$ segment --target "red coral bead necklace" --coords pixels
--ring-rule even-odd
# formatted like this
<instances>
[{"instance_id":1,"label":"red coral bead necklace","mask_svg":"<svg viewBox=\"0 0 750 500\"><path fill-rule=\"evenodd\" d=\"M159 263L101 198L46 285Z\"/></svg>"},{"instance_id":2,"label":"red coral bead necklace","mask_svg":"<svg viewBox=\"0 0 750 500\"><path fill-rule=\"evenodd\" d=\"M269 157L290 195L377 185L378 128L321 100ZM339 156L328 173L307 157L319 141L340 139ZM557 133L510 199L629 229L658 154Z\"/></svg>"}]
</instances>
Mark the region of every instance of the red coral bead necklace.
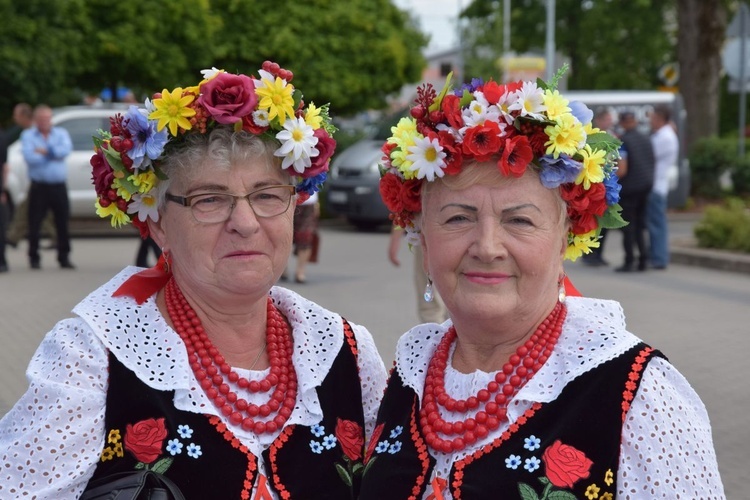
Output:
<instances>
[{"instance_id":1,"label":"red coral bead necklace","mask_svg":"<svg viewBox=\"0 0 750 500\"><path fill-rule=\"evenodd\" d=\"M256 434L273 433L282 428L291 414L296 402L297 380L292 360L293 340L288 323L269 298L267 304L266 348L268 353L270 368L268 375L259 381L250 381L233 370L209 339L197 315L185 298L175 281L171 279L165 288L165 299L168 312L176 331L187 347L189 364L202 388L213 403L230 422ZM252 404L232 390L230 382L241 390L253 393L271 392L270 400L260 405ZM256 419L260 416L265 420Z\"/></svg>"},{"instance_id":2,"label":"red coral bead necklace","mask_svg":"<svg viewBox=\"0 0 750 500\"><path fill-rule=\"evenodd\" d=\"M426 443L434 450L446 453L463 450L499 427L500 423L507 418L507 404L520 389L546 362L559 338L567 312L565 304L558 302L553 310L525 343L517 348L515 353L489 383L475 395L463 400L457 400L448 395L445 389L445 370L448 365L451 346L457 337L455 328L451 327L441 340L429 363L420 415L420 422ZM441 408L447 411L475 415L463 420L448 422L441 417Z\"/></svg>"}]
</instances>

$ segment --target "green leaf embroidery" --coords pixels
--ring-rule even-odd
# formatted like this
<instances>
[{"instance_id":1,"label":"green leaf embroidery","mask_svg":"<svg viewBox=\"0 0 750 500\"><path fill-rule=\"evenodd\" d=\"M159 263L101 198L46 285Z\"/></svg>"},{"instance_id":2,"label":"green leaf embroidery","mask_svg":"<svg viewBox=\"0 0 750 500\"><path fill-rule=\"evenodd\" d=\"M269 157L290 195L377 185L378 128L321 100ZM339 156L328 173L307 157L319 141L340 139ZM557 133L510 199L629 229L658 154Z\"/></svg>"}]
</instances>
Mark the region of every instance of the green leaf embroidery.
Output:
<instances>
[{"instance_id":1,"label":"green leaf embroidery","mask_svg":"<svg viewBox=\"0 0 750 500\"><path fill-rule=\"evenodd\" d=\"M539 496L532 487L527 484L523 483L519 483L518 486L520 495L523 500L539 500Z\"/></svg>"},{"instance_id":2,"label":"green leaf embroidery","mask_svg":"<svg viewBox=\"0 0 750 500\"><path fill-rule=\"evenodd\" d=\"M134 468L137 469L144 469L144 468L148 469L146 465L142 462L138 462L135 466Z\"/></svg>"},{"instance_id":3,"label":"green leaf embroidery","mask_svg":"<svg viewBox=\"0 0 750 500\"><path fill-rule=\"evenodd\" d=\"M373 456L367 463L365 466L363 473L364 476L368 471L372 465L375 461L377 457L375 456Z\"/></svg>"},{"instance_id":4,"label":"green leaf embroidery","mask_svg":"<svg viewBox=\"0 0 750 500\"><path fill-rule=\"evenodd\" d=\"M341 478L345 483L346 485L350 487L352 486L352 482L351 478L345 468L336 462L335 466L338 473Z\"/></svg>"},{"instance_id":5,"label":"green leaf embroidery","mask_svg":"<svg viewBox=\"0 0 750 500\"><path fill-rule=\"evenodd\" d=\"M174 459L171 457L167 457L159 460L153 465L151 470L157 473L162 474L166 472L166 471L171 465Z\"/></svg>"},{"instance_id":6,"label":"green leaf embroidery","mask_svg":"<svg viewBox=\"0 0 750 500\"><path fill-rule=\"evenodd\" d=\"M355 463L352 469L353 474L357 474L361 472L364 468L364 465L360 462L356 462L358 463Z\"/></svg>"},{"instance_id":7,"label":"green leaf embroidery","mask_svg":"<svg viewBox=\"0 0 750 500\"><path fill-rule=\"evenodd\" d=\"M576 500L576 496L572 493L565 491L557 490L551 492L547 497L548 500Z\"/></svg>"}]
</instances>

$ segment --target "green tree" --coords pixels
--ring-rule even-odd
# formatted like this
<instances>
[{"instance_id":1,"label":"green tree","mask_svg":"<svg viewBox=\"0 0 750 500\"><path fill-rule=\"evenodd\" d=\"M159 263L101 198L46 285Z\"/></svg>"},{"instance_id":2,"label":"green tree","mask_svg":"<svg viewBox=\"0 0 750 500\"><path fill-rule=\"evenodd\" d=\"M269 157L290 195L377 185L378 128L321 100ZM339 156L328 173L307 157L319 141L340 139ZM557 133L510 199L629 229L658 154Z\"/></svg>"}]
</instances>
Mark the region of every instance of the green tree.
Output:
<instances>
[{"instance_id":1,"label":"green tree","mask_svg":"<svg viewBox=\"0 0 750 500\"><path fill-rule=\"evenodd\" d=\"M675 0L557 0L555 10L555 41L557 52L569 59L568 86L572 89L650 89L659 85L658 70L663 64L676 60L675 44L677 33ZM467 47L467 74L473 74L471 65L476 65L477 75L500 77L497 61L502 55L503 0L473 0L461 15L467 22L464 32ZM512 0L510 26L511 51L518 54L533 52L543 56L546 37L546 2L542 0Z\"/></svg>"},{"instance_id":2,"label":"green tree","mask_svg":"<svg viewBox=\"0 0 750 500\"><path fill-rule=\"evenodd\" d=\"M80 48L89 63L85 71L78 73L77 83L84 91L97 92L106 87L115 88L119 85L131 87L138 93L150 94L164 89L199 81L200 77L199 71L210 65L213 59L213 35L220 26L220 18L212 14L208 0L130 0L126 2L112 2L108 0L85 0L89 24L85 33L84 43Z\"/></svg>"},{"instance_id":3,"label":"green tree","mask_svg":"<svg viewBox=\"0 0 750 500\"><path fill-rule=\"evenodd\" d=\"M0 18L4 20L0 25L0 89L0 116L7 117L16 103L27 102L33 105L44 103L54 106L69 103L72 95L72 88L76 73L80 71L86 62L77 48L83 44L82 28L86 25L85 0L26 0L22 2L14 0L0 0Z\"/></svg>"},{"instance_id":4,"label":"green tree","mask_svg":"<svg viewBox=\"0 0 750 500\"><path fill-rule=\"evenodd\" d=\"M223 16L225 26L217 36L217 66L228 71L256 72L264 60L272 60L295 73L294 84L304 91L305 100L323 104L330 101L334 114L345 115L368 109L385 108L387 96L400 90L404 84L420 80L425 63L421 50L427 43L427 39L415 26L412 19L388 0L309 0L302 2L291 0L258 0L251 2L239 0L212 0L213 10Z\"/></svg>"}]
</instances>

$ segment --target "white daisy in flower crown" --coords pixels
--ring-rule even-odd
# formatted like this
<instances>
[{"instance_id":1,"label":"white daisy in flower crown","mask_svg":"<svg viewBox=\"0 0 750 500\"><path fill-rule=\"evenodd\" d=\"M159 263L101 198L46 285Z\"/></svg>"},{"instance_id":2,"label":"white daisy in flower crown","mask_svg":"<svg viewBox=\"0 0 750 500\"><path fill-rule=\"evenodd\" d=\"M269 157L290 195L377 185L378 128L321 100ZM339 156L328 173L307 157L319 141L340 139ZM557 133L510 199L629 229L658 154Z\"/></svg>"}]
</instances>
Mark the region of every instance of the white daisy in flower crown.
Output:
<instances>
[{"instance_id":1,"label":"white daisy in flower crown","mask_svg":"<svg viewBox=\"0 0 750 500\"><path fill-rule=\"evenodd\" d=\"M505 84L475 79L457 89L451 88L451 74L439 94L429 83L417 89L417 98L409 116L401 119L382 148L384 154L381 167L380 193L396 226L406 229L408 241L418 245L419 221L417 214L421 212L421 185L444 176L457 175L469 161L495 161L502 175L521 177L528 167L538 170L541 183L549 189L558 188L568 208L570 227L565 258L573 260L599 246L598 240L601 229L622 227L625 223L620 216L619 187L615 173L620 141L591 126L592 112L582 102L570 102L554 88L564 69L550 82L517 82Z\"/></svg>"},{"instance_id":2,"label":"white daisy in flower crown","mask_svg":"<svg viewBox=\"0 0 750 500\"><path fill-rule=\"evenodd\" d=\"M98 216L110 218L114 227L132 223L138 227L143 237L148 234L147 219L158 220L159 184L166 178L159 168L160 159L169 145L184 138L188 134L206 134L216 127L224 126L258 135L268 135L280 144L274 155L282 158L281 167L291 175L297 190L299 203L320 189L327 176L328 166L336 145L333 135L336 129L331 122L328 105L320 106L305 103L299 90L292 85L293 73L267 60L258 72L259 77L229 73L214 67L201 71L203 79L195 86L163 90L145 101L144 109L132 105L126 113L117 115L110 120L110 131L101 131L94 137L95 153L91 160L93 181L98 197L96 205Z\"/></svg>"}]
</instances>

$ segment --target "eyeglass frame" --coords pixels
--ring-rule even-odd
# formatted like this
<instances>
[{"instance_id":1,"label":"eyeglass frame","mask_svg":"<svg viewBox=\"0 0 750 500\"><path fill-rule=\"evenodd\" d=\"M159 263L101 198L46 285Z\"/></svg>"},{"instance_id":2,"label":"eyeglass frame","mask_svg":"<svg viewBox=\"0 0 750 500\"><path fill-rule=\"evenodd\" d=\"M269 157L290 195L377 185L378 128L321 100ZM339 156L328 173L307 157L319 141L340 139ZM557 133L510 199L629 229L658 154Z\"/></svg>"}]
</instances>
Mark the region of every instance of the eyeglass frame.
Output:
<instances>
[{"instance_id":1,"label":"eyeglass frame","mask_svg":"<svg viewBox=\"0 0 750 500\"><path fill-rule=\"evenodd\" d=\"M174 202L181 206L191 208L190 212L196 222L207 224L216 224L225 222L231 218L233 211L237 204L237 199L245 199L248 203L254 215L258 218L272 218L286 213L291 205L291 201L296 192L296 187L293 185L268 185L257 189L245 195L234 195L230 193L216 192L212 192L200 193L188 196L180 196L165 192L165 200ZM212 222L201 221L196 218L192 203L195 198L212 195L221 196L227 196L232 197L233 201L228 214L226 218L220 221ZM250 201L249 197L254 194L272 188L288 188L291 194L286 208L277 214L269 216L260 215L256 212L252 202Z\"/></svg>"}]
</instances>

